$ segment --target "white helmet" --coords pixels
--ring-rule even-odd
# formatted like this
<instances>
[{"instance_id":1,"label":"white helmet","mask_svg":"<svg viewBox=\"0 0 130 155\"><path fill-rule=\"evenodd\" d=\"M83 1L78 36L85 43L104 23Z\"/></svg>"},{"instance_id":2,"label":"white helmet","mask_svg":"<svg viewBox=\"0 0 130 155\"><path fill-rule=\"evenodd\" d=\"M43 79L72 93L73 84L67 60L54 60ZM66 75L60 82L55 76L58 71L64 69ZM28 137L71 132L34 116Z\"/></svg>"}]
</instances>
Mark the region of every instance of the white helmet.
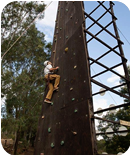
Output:
<instances>
[{"instance_id":1,"label":"white helmet","mask_svg":"<svg viewBox=\"0 0 130 155\"><path fill-rule=\"evenodd\" d=\"M47 63L50 61L45 61L44 64L44 66L47 66Z\"/></svg>"}]
</instances>

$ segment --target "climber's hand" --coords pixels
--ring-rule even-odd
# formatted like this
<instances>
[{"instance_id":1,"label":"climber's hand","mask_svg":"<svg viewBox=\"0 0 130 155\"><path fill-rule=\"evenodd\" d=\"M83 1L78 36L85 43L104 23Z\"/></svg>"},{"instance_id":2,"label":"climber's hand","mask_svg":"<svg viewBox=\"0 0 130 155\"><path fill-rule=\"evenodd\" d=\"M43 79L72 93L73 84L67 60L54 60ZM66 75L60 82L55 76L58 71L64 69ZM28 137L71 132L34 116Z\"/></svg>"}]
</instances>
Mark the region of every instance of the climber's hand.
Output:
<instances>
[{"instance_id":1,"label":"climber's hand","mask_svg":"<svg viewBox=\"0 0 130 155\"><path fill-rule=\"evenodd\" d=\"M56 67L56 69L59 69L59 67Z\"/></svg>"}]
</instances>

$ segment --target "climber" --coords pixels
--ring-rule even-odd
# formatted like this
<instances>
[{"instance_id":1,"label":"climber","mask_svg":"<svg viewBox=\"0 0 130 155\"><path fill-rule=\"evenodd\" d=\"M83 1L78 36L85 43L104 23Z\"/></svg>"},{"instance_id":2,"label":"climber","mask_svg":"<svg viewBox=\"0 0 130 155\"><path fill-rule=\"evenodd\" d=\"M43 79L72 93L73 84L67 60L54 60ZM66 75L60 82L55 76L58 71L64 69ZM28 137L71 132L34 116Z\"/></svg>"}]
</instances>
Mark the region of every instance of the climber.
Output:
<instances>
[{"instance_id":1,"label":"climber","mask_svg":"<svg viewBox=\"0 0 130 155\"><path fill-rule=\"evenodd\" d=\"M51 100L53 92L54 91L58 91L59 87L58 87L60 80L60 75L55 74L52 72L56 70L60 68L58 67L54 68L52 67L52 63L49 61L45 61L44 64L45 67L44 72L44 76L46 80L49 90L44 101L46 103L50 103L51 104L52 103ZM53 87L52 80L55 80L54 85Z\"/></svg>"}]
</instances>

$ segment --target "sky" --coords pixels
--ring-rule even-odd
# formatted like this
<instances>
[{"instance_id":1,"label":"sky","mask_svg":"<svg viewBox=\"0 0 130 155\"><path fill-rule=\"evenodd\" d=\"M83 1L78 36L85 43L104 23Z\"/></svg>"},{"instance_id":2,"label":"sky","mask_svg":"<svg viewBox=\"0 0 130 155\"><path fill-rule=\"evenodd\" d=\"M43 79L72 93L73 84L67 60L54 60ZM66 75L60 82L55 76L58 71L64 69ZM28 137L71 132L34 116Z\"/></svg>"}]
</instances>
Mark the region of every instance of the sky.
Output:
<instances>
[{"instance_id":1,"label":"sky","mask_svg":"<svg viewBox=\"0 0 130 155\"><path fill-rule=\"evenodd\" d=\"M121 39L124 43L123 48L125 56L128 60L128 64L130 64L130 16L130 12L129 7L130 9L130 4L127 3L127 1L123 1L123 3L118 1L114 1L115 5L114 6L114 13L118 20L116 21L117 25L117 26L121 32L119 30L119 34ZM36 21L36 25L37 29L45 34L45 38L47 42L52 42L54 33L56 15L57 11L58 1L53 1L50 6L46 9L45 14L45 16L43 20L38 20ZM120 97L109 92L110 93L106 92L104 96L98 95L93 98L94 104L94 108L95 112L98 108L106 108L110 106L111 104L118 105L123 103L123 99ZM100 76L100 80L98 77L96 80L100 81L105 84L111 87L115 85L119 84L119 77L116 76L110 72L110 73L105 74L102 76ZM93 42L88 45L89 56L97 58L96 57L102 54L102 48L103 48L103 51L107 51L104 47L102 47L96 43L97 42L91 41ZM110 54L110 55L103 60L101 62L108 65L110 67L120 61L118 57L115 55ZM84 2L85 6L85 10L88 14L89 13L98 5L98 3L94 1L86 1ZM111 39L104 33L98 36L103 40L109 41L109 44L114 47L115 46L115 42ZM93 65L91 69L91 75L95 75L94 74L99 72L104 69L96 65ZM109 23L110 19L108 16L101 21L98 22L105 26ZM97 13L96 11L93 15L94 18L98 18L100 14L104 12L106 10L100 9L102 10L99 9ZM96 86L92 84L92 88L93 92L98 92L101 88ZM119 67L114 70L123 75L124 74L123 69L122 67ZM91 31L95 33L98 32L99 28L95 26ZM10 2L11 1L5 1L1 6L1 8L5 6L6 4ZM86 26L90 25L91 21L87 18ZM46 5L50 3L50 1L45 1ZM125 36L126 37L129 42L129 44L124 37ZM112 32L113 32L112 28L108 29ZM91 38L87 35L87 39ZM98 124L97 120L96 122L96 126ZM128 5L126 7L125 3L126 4ZM106 1L106 5L108 5Z\"/></svg>"}]
</instances>

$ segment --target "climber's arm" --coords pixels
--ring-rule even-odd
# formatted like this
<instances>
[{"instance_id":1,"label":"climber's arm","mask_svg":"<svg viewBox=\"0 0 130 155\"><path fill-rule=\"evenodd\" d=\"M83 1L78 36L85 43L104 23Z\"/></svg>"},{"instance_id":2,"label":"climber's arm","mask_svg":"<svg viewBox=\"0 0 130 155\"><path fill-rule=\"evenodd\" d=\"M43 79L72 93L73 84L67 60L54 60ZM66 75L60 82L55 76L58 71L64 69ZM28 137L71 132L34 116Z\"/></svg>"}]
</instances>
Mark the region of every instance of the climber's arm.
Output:
<instances>
[{"instance_id":1,"label":"climber's arm","mask_svg":"<svg viewBox=\"0 0 130 155\"><path fill-rule=\"evenodd\" d=\"M51 72L58 69L60 67L55 67L57 68L50 68L50 70Z\"/></svg>"}]
</instances>

